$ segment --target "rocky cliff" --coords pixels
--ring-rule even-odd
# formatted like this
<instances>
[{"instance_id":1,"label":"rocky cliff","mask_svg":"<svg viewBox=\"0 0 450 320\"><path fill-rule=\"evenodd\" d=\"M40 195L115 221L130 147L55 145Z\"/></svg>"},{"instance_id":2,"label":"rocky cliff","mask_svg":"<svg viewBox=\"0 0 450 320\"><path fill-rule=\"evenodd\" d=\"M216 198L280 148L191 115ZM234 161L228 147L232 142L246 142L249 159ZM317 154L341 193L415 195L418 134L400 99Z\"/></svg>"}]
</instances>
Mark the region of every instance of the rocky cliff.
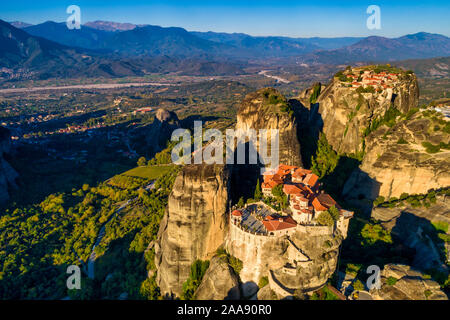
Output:
<instances>
[{"instance_id":1,"label":"rocky cliff","mask_svg":"<svg viewBox=\"0 0 450 320\"><path fill-rule=\"evenodd\" d=\"M440 290L440 287L438 283L427 278L421 273L405 265L388 264L384 266L384 268L381 272L381 289L370 289L370 293L374 299L379 300L448 300L446 294Z\"/></svg>"},{"instance_id":2,"label":"rocky cliff","mask_svg":"<svg viewBox=\"0 0 450 320\"><path fill-rule=\"evenodd\" d=\"M324 285L336 270L339 248L342 243L342 235L337 229L333 233L327 234L316 234L313 232L304 233L300 232L295 233L291 239L297 248L299 248L304 255L309 258L307 262L303 263L298 263L295 274L291 273L285 268L279 269L274 271L274 275L279 282L284 286L295 290L300 289L300 291L307 292L314 290Z\"/></svg>"},{"instance_id":3,"label":"rocky cliff","mask_svg":"<svg viewBox=\"0 0 450 320\"><path fill-rule=\"evenodd\" d=\"M390 231L406 246L415 250L414 258L412 262L412 266L420 270L440 270L441 272L448 273L448 266L445 264L449 262L449 243L442 240L441 237L446 234L448 235L450 230L446 231L442 230L438 232L433 224L437 225L441 224L447 227L450 223L450 219L449 198L444 194L436 196L428 206L414 207L406 201L401 202L392 208L386 207L377 207L372 210L371 218L380 221L385 228Z\"/></svg>"},{"instance_id":4,"label":"rocky cliff","mask_svg":"<svg viewBox=\"0 0 450 320\"><path fill-rule=\"evenodd\" d=\"M176 178L168 203L165 215L161 223L155 248L155 262L158 270L157 281L163 295L180 295L183 283L188 278L191 264L197 259L210 260L216 250L224 241L228 228L227 209L228 201L229 173L227 168L222 165L186 165Z\"/></svg>"},{"instance_id":5,"label":"rocky cliff","mask_svg":"<svg viewBox=\"0 0 450 320\"><path fill-rule=\"evenodd\" d=\"M300 145L297 136L297 120L294 115L293 107L289 103L278 91L272 88L265 88L249 94L246 96L237 112L237 119L236 130L245 130L253 129L257 131L261 129L275 129L279 130L279 162L285 164L302 166L302 162L300 152ZM270 149L270 139L268 139L269 147ZM258 140L257 146L260 145Z\"/></svg>"},{"instance_id":6,"label":"rocky cliff","mask_svg":"<svg viewBox=\"0 0 450 320\"><path fill-rule=\"evenodd\" d=\"M332 81L322 91L315 104L310 106L310 124L318 130L322 129L326 136L328 141L338 153L353 154L363 151L363 144L364 132L376 118L383 116L391 106L402 112L405 112L418 105L419 90L416 75L402 72L397 79L384 88L367 92L371 90L359 90L350 83L337 76L333 77ZM349 74L358 75L365 70L370 70L374 67L362 67L346 70L341 77ZM312 94L310 89L298 98L304 102L304 95Z\"/></svg>"},{"instance_id":7,"label":"rocky cliff","mask_svg":"<svg viewBox=\"0 0 450 320\"><path fill-rule=\"evenodd\" d=\"M343 192L348 198L362 198L374 199L379 195L386 198L399 197L402 193L415 194L427 193L429 189L437 189L450 185L450 160L448 146L450 139L447 122L439 114L426 111L419 111L407 119L403 116L396 116L395 124L391 127L384 125L366 137L366 152L360 168L354 171L345 185Z\"/></svg>"},{"instance_id":8,"label":"rocky cliff","mask_svg":"<svg viewBox=\"0 0 450 320\"><path fill-rule=\"evenodd\" d=\"M239 280L225 258L215 257L211 259L210 265L205 274L200 285L195 293L196 300L236 300L240 299Z\"/></svg>"},{"instance_id":9,"label":"rocky cliff","mask_svg":"<svg viewBox=\"0 0 450 320\"><path fill-rule=\"evenodd\" d=\"M153 153L158 152L165 148L168 140L170 140L173 131L181 126L178 118L175 112L169 111L161 108L156 111L155 118L152 124L148 126L148 130L146 130L145 135L146 135L147 145L151 148Z\"/></svg>"},{"instance_id":10,"label":"rocky cliff","mask_svg":"<svg viewBox=\"0 0 450 320\"><path fill-rule=\"evenodd\" d=\"M307 292L314 290L324 285L334 272L336 267L339 247L342 242L342 236L338 230L333 231L324 227L312 227L307 230L298 229L293 234L281 237L270 237L264 240L259 239L253 240L249 234L242 239L228 237L226 241L226 248L229 253L242 261L243 265L240 275L242 283L242 292L245 297L251 297L257 290L256 285L262 277L268 277L270 289L274 291L278 298L282 298L293 295L296 290Z\"/></svg>"},{"instance_id":11,"label":"rocky cliff","mask_svg":"<svg viewBox=\"0 0 450 320\"><path fill-rule=\"evenodd\" d=\"M10 153L11 149L11 145L10 134L9 130L3 127L0 127L0 203L7 201L10 197L9 190L12 187L16 187L16 181L18 174L5 159L6 154Z\"/></svg>"}]
</instances>

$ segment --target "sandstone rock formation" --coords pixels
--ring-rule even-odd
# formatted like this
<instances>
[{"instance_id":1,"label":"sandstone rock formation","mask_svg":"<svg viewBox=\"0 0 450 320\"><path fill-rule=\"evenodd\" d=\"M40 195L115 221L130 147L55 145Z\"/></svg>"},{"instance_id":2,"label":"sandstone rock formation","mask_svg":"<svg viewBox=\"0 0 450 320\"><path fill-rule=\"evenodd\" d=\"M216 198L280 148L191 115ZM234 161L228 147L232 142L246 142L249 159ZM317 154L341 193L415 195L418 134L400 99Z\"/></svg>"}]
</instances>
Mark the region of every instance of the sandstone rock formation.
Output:
<instances>
[{"instance_id":1,"label":"sandstone rock formation","mask_svg":"<svg viewBox=\"0 0 450 320\"><path fill-rule=\"evenodd\" d=\"M205 274L200 285L196 291L195 296L196 300L236 300L240 299L240 295L239 282L238 278L226 260L226 259L219 257L215 257L210 260L210 265Z\"/></svg>"},{"instance_id":2,"label":"sandstone rock formation","mask_svg":"<svg viewBox=\"0 0 450 320\"><path fill-rule=\"evenodd\" d=\"M302 162L300 152L300 145L297 136L297 122L292 108L284 97L276 90L272 88L265 88L249 94L245 98L237 112L237 119L236 130L247 130L252 129L257 131L261 129L275 129L279 130L279 162L284 164L301 166ZM259 151L259 139L256 147ZM269 144L270 149L270 139L267 139Z\"/></svg>"},{"instance_id":3,"label":"sandstone rock formation","mask_svg":"<svg viewBox=\"0 0 450 320\"><path fill-rule=\"evenodd\" d=\"M157 281L163 295L181 295L182 285L189 276L190 266L196 259L207 260L211 259L216 250L224 241L228 229L227 225L228 221L227 216L229 174L227 168L222 165L186 165L176 178L168 203L165 215L161 222L157 241L155 245L155 262L158 270Z\"/></svg>"},{"instance_id":4,"label":"sandstone rock formation","mask_svg":"<svg viewBox=\"0 0 450 320\"><path fill-rule=\"evenodd\" d=\"M406 246L414 249L415 254L412 262L412 266L419 270L439 270L444 273L448 273L448 268L445 263L448 263L449 249L446 243L440 239L436 234L436 230L432 223L439 223L450 224L450 214L449 199L444 195L437 196L436 203L431 205L429 208L423 207L413 207L409 204L399 207L391 208L377 207L372 210L372 218L380 221L385 228L391 231Z\"/></svg>"},{"instance_id":5,"label":"sandstone rock formation","mask_svg":"<svg viewBox=\"0 0 450 320\"><path fill-rule=\"evenodd\" d=\"M370 293L374 299L379 300L449 300L445 293L441 291L438 283L429 279L426 279L423 274L410 268L409 266L403 265L389 264L384 266L384 268L381 272L381 289L370 289Z\"/></svg>"},{"instance_id":6,"label":"sandstone rock formation","mask_svg":"<svg viewBox=\"0 0 450 320\"><path fill-rule=\"evenodd\" d=\"M324 285L334 272L336 267L339 247L342 242L342 236L340 232L327 227L298 228L293 234L280 237L261 237L247 233L241 237L235 235L227 237L226 248L229 253L243 262L243 268L240 273L240 277L243 284L243 292L245 297L246 286L250 289L247 295L251 294L252 284L257 284L262 277L268 277L270 289L274 291L278 298L284 298L294 294L295 289L305 292L317 289Z\"/></svg>"},{"instance_id":7,"label":"sandstone rock formation","mask_svg":"<svg viewBox=\"0 0 450 320\"><path fill-rule=\"evenodd\" d=\"M279 282L290 289L299 289L304 292L312 291L324 285L336 270L339 248L342 242L342 236L338 230L328 234L315 234L311 227L311 231L306 234L298 232L293 235L292 240L295 244L297 248L301 248L301 251L310 259L307 262L298 264L295 275L287 271L286 268L275 270L274 274Z\"/></svg>"},{"instance_id":8,"label":"sandstone rock formation","mask_svg":"<svg viewBox=\"0 0 450 320\"><path fill-rule=\"evenodd\" d=\"M413 207L409 204L399 207L390 208L384 207L376 207L372 210L371 217L376 220L382 222L384 226L390 230L394 227L398 219L402 214L406 212L418 217L418 218L422 218L430 222L438 221L447 222L450 226L450 199L444 195L438 195L435 204L432 204L429 208L423 207Z\"/></svg>"},{"instance_id":9,"label":"sandstone rock formation","mask_svg":"<svg viewBox=\"0 0 450 320\"><path fill-rule=\"evenodd\" d=\"M296 98L299 101L305 106L309 106L311 102L311 97L314 93L314 88L315 88L319 89L320 86L319 95L323 90L327 87L319 82L316 82L318 83L314 83L310 88L307 88L301 92L300 93Z\"/></svg>"},{"instance_id":10,"label":"sandstone rock formation","mask_svg":"<svg viewBox=\"0 0 450 320\"><path fill-rule=\"evenodd\" d=\"M417 112L412 118L408 120L397 117L397 124L391 128L384 126L373 132L366 138L366 153L360 168L352 173L343 190L344 195L351 198L362 197L369 199L374 199L380 195L386 198L399 197L402 193L415 194L425 194L431 189L437 189L450 185L450 158L448 149L442 149L436 153L428 153L422 143L430 143L434 145L450 143L450 135L442 130L443 126L431 118L425 117L423 112Z\"/></svg>"},{"instance_id":11,"label":"sandstone rock formation","mask_svg":"<svg viewBox=\"0 0 450 320\"><path fill-rule=\"evenodd\" d=\"M321 92L316 104L312 105L310 109L310 124L319 130L322 129L326 136L328 141L338 153L355 154L363 150L363 132L365 128L369 127L373 120L383 115L392 105L401 112L405 112L417 106L419 93L417 79L414 74L405 74L399 80L395 82L392 88L385 89L380 93L358 93L354 88L350 88L342 83L338 78L334 77L330 84ZM357 74L364 68L353 68L352 72Z\"/></svg>"},{"instance_id":12,"label":"sandstone rock formation","mask_svg":"<svg viewBox=\"0 0 450 320\"><path fill-rule=\"evenodd\" d=\"M257 299L260 300L278 300L278 298L275 292L271 289L269 285L267 285L262 288L258 290L257 295Z\"/></svg>"},{"instance_id":13,"label":"sandstone rock formation","mask_svg":"<svg viewBox=\"0 0 450 320\"><path fill-rule=\"evenodd\" d=\"M165 148L168 140L170 140L173 131L181 126L177 116L175 112L169 111L161 108L156 111L155 118L153 122L149 127L145 134L146 134L147 145L151 148L153 153L158 152Z\"/></svg>"},{"instance_id":14,"label":"sandstone rock formation","mask_svg":"<svg viewBox=\"0 0 450 320\"><path fill-rule=\"evenodd\" d=\"M11 145L10 134L9 130L3 127L0 127L0 203L7 201L10 197L9 190L12 187L16 187L16 181L18 174L5 159L4 156L11 152Z\"/></svg>"}]
</instances>

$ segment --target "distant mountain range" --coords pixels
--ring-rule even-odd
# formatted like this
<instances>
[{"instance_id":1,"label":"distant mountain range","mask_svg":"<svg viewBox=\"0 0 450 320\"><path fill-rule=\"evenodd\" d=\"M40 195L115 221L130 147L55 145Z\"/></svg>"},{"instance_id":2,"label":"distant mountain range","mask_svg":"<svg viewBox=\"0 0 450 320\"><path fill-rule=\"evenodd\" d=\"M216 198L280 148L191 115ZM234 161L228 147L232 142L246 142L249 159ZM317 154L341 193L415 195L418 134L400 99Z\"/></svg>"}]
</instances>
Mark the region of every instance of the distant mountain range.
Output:
<instances>
[{"instance_id":1,"label":"distant mountain range","mask_svg":"<svg viewBox=\"0 0 450 320\"><path fill-rule=\"evenodd\" d=\"M120 23L116 22L104 21L97 20L97 21L88 22L83 25L94 29L96 29L106 31L110 31L114 32L119 31L124 31L131 30L137 27L144 26L146 25L139 25L128 23Z\"/></svg>"},{"instance_id":2,"label":"distant mountain range","mask_svg":"<svg viewBox=\"0 0 450 320\"><path fill-rule=\"evenodd\" d=\"M14 23L31 35L42 37L69 46L75 46L89 49L104 50L118 54L132 56L140 55L151 56L165 55L184 58L199 56L213 56L223 58L258 59L296 57L307 63L339 64L356 62L416 59L446 56L450 54L450 39L446 36L422 32L397 38L389 38L374 36L363 38L354 37L324 38L256 37L241 33L190 32L178 27L163 27L148 25L140 25L102 21L88 22L78 30L69 30L64 23L48 22L32 26L19 22Z\"/></svg>"},{"instance_id":3,"label":"distant mountain range","mask_svg":"<svg viewBox=\"0 0 450 320\"><path fill-rule=\"evenodd\" d=\"M190 32L182 28L97 21L87 23L79 29L69 30L65 24L50 21L36 25L14 22L14 26L0 19L0 66L12 69L26 69L42 78L78 76L114 76L139 75L151 72L178 72L182 74L211 75L240 74L248 63L282 63L331 64L347 64L441 57L450 56L450 38L442 35L422 32L397 38L374 37L358 38L353 37L331 38L256 37L241 33Z\"/></svg>"},{"instance_id":4,"label":"distant mountain range","mask_svg":"<svg viewBox=\"0 0 450 320\"><path fill-rule=\"evenodd\" d=\"M100 50L95 50L77 47L71 47L32 35L5 22L0 19L0 76L13 78L15 73L23 73L25 78L31 78L44 79L56 77L108 77L141 76L148 73L178 72L179 74L204 75L242 74L242 66L234 62L216 61L199 57L182 59L164 55L148 57L144 56L127 58L110 54ZM88 42L92 40L88 35L94 35L80 30L81 36L77 36L78 45L84 41ZM50 30L61 33L60 24L46 23Z\"/></svg>"},{"instance_id":5,"label":"distant mountain range","mask_svg":"<svg viewBox=\"0 0 450 320\"><path fill-rule=\"evenodd\" d=\"M30 26L32 26L32 24L27 23L18 21L14 21L12 22L8 22L12 25L17 28L22 28Z\"/></svg>"},{"instance_id":6,"label":"distant mountain range","mask_svg":"<svg viewBox=\"0 0 450 320\"><path fill-rule=\"evenodd\" d=\"M231 34L207 32L189 32L182 28L174 27L167 28L149 25L139 26L127 24L127 25L102 22L88 23L79 29L69 30L64 23L48 22L36 25L24 27L21 29L32 35L42 37L69 46L76 46L91 49L100 49L124 55L148 55L153 56L166 55L186 58L201 55L213 55L223 57L241 58L268 57L282 57L293 56L312 52L323 48L313 43L318 40L305 40L283 37L254 37L244 34ZM333 39L334 43L338 43L339 39ZM352 41L347 39L342 41Z\"/></svg>"},{"instance_id":7,"label":"distant mountain range","mask_svg":"<svg viewBox=\"0 0 450 320\"><path fill-rule=\"evenodd\" d=\"M382 37L372 36L361 40L354 44L333 50L315 52L300 59L307 63L315 62L329 64L344 64L348 63L374 61L372 62L383 61L390 61L410 59L419 59L448 56L450 55L450 38L442 35L422 32L416 34L408 35L393 39Z\"/></svg>"}]
</instances>

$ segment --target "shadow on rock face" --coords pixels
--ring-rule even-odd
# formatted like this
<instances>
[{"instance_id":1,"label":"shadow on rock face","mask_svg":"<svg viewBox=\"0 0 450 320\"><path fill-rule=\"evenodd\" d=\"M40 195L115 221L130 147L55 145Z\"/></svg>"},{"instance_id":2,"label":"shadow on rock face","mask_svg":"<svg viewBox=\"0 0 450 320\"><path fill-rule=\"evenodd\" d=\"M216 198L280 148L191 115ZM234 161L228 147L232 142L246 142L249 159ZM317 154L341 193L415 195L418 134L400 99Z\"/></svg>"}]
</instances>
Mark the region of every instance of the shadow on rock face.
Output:
<instances>
[{"instance_id":1,"label":"shadow on rock face","mask_svg":"<svg viewBox=\"0 0 450 320\"><path fill-rule=\"evenodd\" d=\"M251 281L247 281L249 282L241 283L240 287L242 296L245 299L247 299L252 297L257 293L259 289L258 285L255 282Z\"/></svg>"},{"instance_id":2,"label":"shadow on rock face","mask_svg":"<svg viewBox=\"0 0 450 320\"><path fill-rule=\"evenodd\" d=\"M429 220L418 216L404 210L395 221L395 225L392 229L392 233L406 246L415 250L414 259L412 265L418 269L424 271L432 269L447 272L447 268L443 262L446 258L445 242L439 237L439 233Z\"/></svg>"},{"instance_id":3,"label":"shadow on rock face","mask_svg":"<svg viewBox=\"0 0 450 320\"><path fill-rule=\"evenodd\" d=\"M239 286L235 286L229 290L227 296L223 299L226 300L240 300L241 296L240 295L240 290Z\"/></svg>"}]
</instances>

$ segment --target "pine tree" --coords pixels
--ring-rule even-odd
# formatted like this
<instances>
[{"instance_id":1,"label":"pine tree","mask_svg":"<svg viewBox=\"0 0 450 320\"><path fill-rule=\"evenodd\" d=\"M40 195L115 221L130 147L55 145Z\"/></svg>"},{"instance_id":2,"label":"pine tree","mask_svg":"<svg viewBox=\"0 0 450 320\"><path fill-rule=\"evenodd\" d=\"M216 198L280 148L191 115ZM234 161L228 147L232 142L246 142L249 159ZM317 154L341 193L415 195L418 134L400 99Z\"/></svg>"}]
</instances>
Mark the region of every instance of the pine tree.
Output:
<instances>
[{"instance_id":1,"label":"pine tree","mask_svg":"<svg viewBox=\"0 0 450 320\"><path fill-rule=\"evenodd\" d=\"M263 194L262 193L260 184L260 180L258 179L257 178L257 182L254 194L254 198L255 200L259 200L261 199Z\"/></svg>"},{"instance_id":2,"label":"pine tree","mask_svg":"<svg viewBox=\"0 0 450 320\"><path fill-rule=\"evenodd\" d=\"M238 208L240 208L244 207L245 204L244 199L243 197L240 197L238 202L237 204Z\"/></svg>"},{"instance_id":3,"label":"pine tree","mask_svg":"<svg viewBox=\"0 0 450 320\"><path fill-rule=\"evenodd\" d=\"M339 160L339 156L328 143L325 134L321 133L318 141L318 145L317 149L316 156L311 158L312 165L311 170L317 175L321 178L333 172L337 165Z\"/></svg>"}]
</instances>

